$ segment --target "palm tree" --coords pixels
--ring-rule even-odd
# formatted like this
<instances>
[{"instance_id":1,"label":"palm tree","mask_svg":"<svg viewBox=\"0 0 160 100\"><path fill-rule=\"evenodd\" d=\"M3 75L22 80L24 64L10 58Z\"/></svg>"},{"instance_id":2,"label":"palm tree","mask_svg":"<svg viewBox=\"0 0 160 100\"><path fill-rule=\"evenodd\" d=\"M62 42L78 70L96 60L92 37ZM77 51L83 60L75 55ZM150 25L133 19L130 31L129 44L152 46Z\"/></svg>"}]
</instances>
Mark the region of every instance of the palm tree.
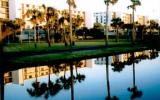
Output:
<instances>
[{"instance_id":1,"label":"palm tree","mask_svg":"<svg viewBox=\"0 0 160 100\"><path fill-rule=\"evenodd\" d=\"M141 5L141 2L138 0L131 0L132 4L127 7L127 8L131 8L132 10L132 21L133 25L132 32L132 42L134 45L136 38L136 32L135 27L134 18L135 14L136 6Z\"/></svg>"},{"instance_id":2,"label":"palm tree","mask_svg":"<svg viewBox=\"0 0 160 100\"><path fill-rule=\"evenodd\" d=\"M74 16L73 19L73 33L75 39L75 34L76 30L80 29L83 25L84 19L81 15L77 14L79 15ZM73 41L75 41L74 39Z\"/></svg>"},{"instance_id":3,"label":"palm tree","mask_svg":"<svg viewBox=\"0 0 160 100\"><path fill-rule=\"evenodd\" d=\"M21 45L22 43L22 35L23 27L25 24L25 23L22 19L16 18L15 20L15 27L17 24L17 27L18 25L21 30L20 41ZM16 28L16 27L13 29L15 30ZM16 32L14 32L14 33L15 33Z\"/></svg>"},{"instance_id":4,"label":"palm tree","mask_svg":"<svg viewBox=\"0 0 160 100\"><path fill-rule=\"evenodd\" d=\"M110 3L114 5L116 3L117 3L118 0L104 0L104 1L106 5L106 19L105 32L106 37L105 40L106 47L108 44L108 19L109 11L108 13L109 9L109 5Z\"/></svg>"},{"instance_id":5,"label":"palm tree","mask_svg":"<svg viewBox=\"0 0 160 100\"><path fill-rule=\"evenodd\" d=\"M37 38L38 24L43 21L44 21L44 16L42 12L35 8L31 9L28 9L25 15L30 17L30 21L33 25L34 31L34 38L35 44L35 48L37 48Z\"/></svg>"},{"instance_id":6,"label":"palm tree","mask_svg":"<svg viewBox=\"0 0 160 100\"><path fill-rule=\"evenodd\" d=\"M48 33L47 36L48 46L51 47L51 43L50 34L50 29L52 28L53 30L53 28L57 23L58 19L58 18L57 14L58 16L57 11L55 8L51 7L47 7L44 5L42 5L42 6L44 10L44 13L43 11L45 18L46 22L46 26L48 30L47 33ZM56 29L58 28L54 28L55 29Z\"/></svg>"},{"instance_id":7,"label":"palm tree","mask_svg":"<svg viewBox=\"0 0 160 100\"><path fill-rule=\"evenodd\" d=\"M59 23L60 27L63 31L62 32L63 36L63 40L65 44L65 46L68 46L67 37L66 39L67 35L68 34L66 34L69 21L69 15L66 10L63 10L62 13L62 15L59 19Z\"/></svg>"},{"instance_id":8,"label":"palm tree","mask_svg":"<svg viewBox=\"0 0 160 100\"><path fill-rule=\"evenodd\" d=\"M11 34L12 36L15 32L16 31L19 29L20 29L20 25L18 24L16 20L4 20L2 24L2 28L1 26L2 30L1 28L2 32L1 30L2 38L2 39L6 39L7 38L9 44L10 40L9 38Z\"/></svg>"},{"instance_id":9,"label":"palm tree","mask_svg":"<svg viewBox=\"0 0 160 100\"><path fill-rule=\"evenodd\" d=\"M80 61L76 61L75 64L76 75L76 79L77 79L79 83L83 80L85 79L85 75L78 73L78 67L82 67L80 66L84 63Z\"/></svg>"},{"instance_id":10,"label":"palm tree","mask_svg":"<svg viewBox=\"0 0 160 100\"><path fill-rule=\"evenodd\" d=\"M69 6L69 13L70 27L70 45L72 48L72 7L75 8L76 8L76 5L74 0L67 0L67 2Z\"/></svg>"},{"instance_id":11,"label":"palm tree","mask_svg":"<svg viewBox=\"0 0 160 100\"><path fill-rule=\"evenodd\" d=\"M157 29L158 31L158 23L154 20L150 20L149 23L150 35L152 34L154 29Z\"/></svg>"},{"instance_id":12,"label":"palm tree","mask_svg":"<svg viewBox=\"0 0 160 100\"><path fill-rule=\"evenodd\" d=\"M122 18L117 17L119 18L114 18L110 21L112 21L111 26L115 27L116 31L116 42L118 42L119 34L118 29L119 31L119 28L125 23L120 19Z\"/></svg>"}]
</instances>

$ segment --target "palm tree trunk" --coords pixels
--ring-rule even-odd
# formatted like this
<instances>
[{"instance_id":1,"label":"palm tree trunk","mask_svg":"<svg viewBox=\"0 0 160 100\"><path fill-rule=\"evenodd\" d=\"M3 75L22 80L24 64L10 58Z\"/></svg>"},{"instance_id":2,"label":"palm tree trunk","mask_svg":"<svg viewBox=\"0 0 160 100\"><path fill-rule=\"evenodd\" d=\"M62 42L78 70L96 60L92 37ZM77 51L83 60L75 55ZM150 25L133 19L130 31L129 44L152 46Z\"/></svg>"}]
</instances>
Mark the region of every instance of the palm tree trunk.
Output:
<instances>
[{"instance_id":1,"label":"palm tree trunk","mask_svg":"<svg viewBox=\"0 0 160 100\"><path fill-rule=\"evenodd\" d=\"M50 28L48 28L48 35L47 33L48 37L47 36L48 39L48 47L51 47L50 34Z\"/></svg>"},{"instance_id":2,"label":"palm tree trunk","mask_svg":"<svg viewBox=\"0 0 160 100\"><path fill-rule=\"evenodd\" d=\"M133 26L132 33L132 44L136 43L135 42L135 37L136 33L135 30L134 17L135 12L134 11L135 9L133 5L132 14L133 14L132 19Z\"/></svg>"},{"instance_id":3,"label":"palm tree trunk","mask_svg":"<svg viewBox=\"0 0 160 100\"><path fill-rule=\"evenodd\" d=\"M68 44L66 40L66 34L65 25L64 27L63 35L64 37L64 41L66 48L68 45Z\"/></svg>"},{"instance_id":4,"label":"palm tree trunk","mask_svg":"<svg viewBox=\"0 0 160 100\"><path fill-rule=\"evenodd\" d=\"M109 9L109 2L107 2L106 5L106 24L105 29L106 27L105 32L105 44L107 47L108 43L108 15L109 11L108 13Z\"/></svg>"},{"instance_id":5,"label":"palm tree trunk","mask_svg":"<svg viewBox=\"0 0 160 100\"><path fill-rule=\"evenodd\" d=\"M28 37L28 43L30 43L30 31L32 30L29 30Z\"/></svg>"},{"instance_id":6,"label":"palm tree trunk","mask_svg":"<svg viewBox=\"0 0 160 100\"><path fill-rule=\"evenodd\" d=\"M66 63L65 65L64 76L65 79L66 71Z\"/></svg>"},{"instance_id":7,"label":"palm tree trunk","mask_svg":"<svg viewBox=\"0 0 160 100\"><path fill-rule=\"evenodd\" d=\"M116 28L116 42L118 42L119 33L118 32L118 25Z\"/></svg>"},{"instance_id":8,"label":"palm tree trunk","mask_svg":"<svg viewBox=\"0 0 160 100\"><path fill-rule=\"evenodd\" d=\"M135 68L134 57L134 53L132 54L133 56L132 60L133 58L133 88L135 88L136 87L135 82Z\"/></svg>"},{"instance_id":9,"label":"palm tree trunk","mask_svg":"<svg viewBox=\"0 0 160 100\"><path fill-rule=\"evenodd\" d=\"M107 87L108 95L107 93L108 97L106 98L110 99L111 97L110 93L110 89L109 76L109 70L108 61L108 57L106 57L106 73L107 83Z\"/></svg>"},{"instance_id":10,"label":"palm tree trunk","mask_svg":"<svg viewBox=\"0 0 160 100\"><path fill-rule=\"evenodd\" d=\"M4 100L4 73L0 73L0 100Z\"/></svg>"},{"instance_id":11,"label":"palm tree trunk","mask_svg":"<svg viewBox=\"0 0 160 100\"><path fill-rule=\"evenodd\" d=\"M76 78L78 76L78 72L77 65L75 65L76 73Z\"/></svg>"},{"instance_id":12,"label":"palm tree trunk","mask_svg":"<svg viewBox=\"0 0 160 100\"><path fill-rule=\"evenodd\" d=\"M34 24L34 44L35 48L37 48L36 35L36 26Z\"/></svg>"},{"instance_id":13,"label":"palm tree trunk","mask_svg":"<svg viewBox=\"0 0 160 100\"><path fill-rule=\"evenodd\" d=\"M70 64L70 68L71 80L71 100L74 100L74 84L73 71L73 63Z\"/></svg>"},{"instance_id":14,"label":"palm tree trunk","mask_svg":"<svg viewBox=\"0 0 160 100\"><path fill-rule=\"evenodd\" d=\"M4 59L2 58L3 52L3 39L1 26L2 24L0 21L0 62L1 64L1 59Z\"/></svg>"},{"instance_id":15,"label":"palm tree trunk","mask_svg":"<svg viewBox=\"0 0 160 100\"><path fill-rule=\"evenodd\" d=\"M37 83L38 82L37 77L39 76L37 74L38 70L37 72L37 67L35 67L35 78L36 78L35 82Z\"/></svg>"},{"instance_id":16,"label":"palm tree trunk","mask_svg":"<svg viewBox=\"0 0 160 100\"><path fill-rule=\"evenodd\" d=\"M71 4L70 2L72 1L70 0L69 5L69 13L70 25L70 45L72 48L72 17Z\"/></svg>"},{"instance_id":17,"label":"palm tree trunk","mask_svg":"<svg viewBox=\"0 0 160 100\"><path fill-rule=\"evenodd\" d=\"M22 35L23 31L21 26L21 31L20 38L20 42L22 45Z\"/></svg>"},{"instance_id":18,"label":"palm tree trunk","mask_svg":"<svg viewBox=\"0 0 160 100\"><path fill-rule=\"evenodd\" d=\"M50 67L52 66L48 66L48 72L49 70L48 77L48 86L50 87L51 80L50 79Z\"/></svg>"}]
</instances>

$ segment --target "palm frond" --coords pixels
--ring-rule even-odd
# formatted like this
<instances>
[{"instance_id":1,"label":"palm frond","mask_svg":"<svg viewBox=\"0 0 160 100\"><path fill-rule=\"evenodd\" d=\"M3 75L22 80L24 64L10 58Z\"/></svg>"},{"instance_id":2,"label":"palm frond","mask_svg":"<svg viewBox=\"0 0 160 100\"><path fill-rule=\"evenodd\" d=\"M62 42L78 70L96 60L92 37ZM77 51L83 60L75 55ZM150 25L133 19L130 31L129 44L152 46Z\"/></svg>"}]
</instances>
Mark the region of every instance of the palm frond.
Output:
<instances>
[{"instance_id":1,"label":"palm frond","mask_svg":"<svg viewBox=\"0 0 160 100\"><path fill-rule=\"evenodd\" d=\"M74 0L67 0L68 5L73 6L71 7L76 8L76 5Z\"/></svg>"}]
</instances>

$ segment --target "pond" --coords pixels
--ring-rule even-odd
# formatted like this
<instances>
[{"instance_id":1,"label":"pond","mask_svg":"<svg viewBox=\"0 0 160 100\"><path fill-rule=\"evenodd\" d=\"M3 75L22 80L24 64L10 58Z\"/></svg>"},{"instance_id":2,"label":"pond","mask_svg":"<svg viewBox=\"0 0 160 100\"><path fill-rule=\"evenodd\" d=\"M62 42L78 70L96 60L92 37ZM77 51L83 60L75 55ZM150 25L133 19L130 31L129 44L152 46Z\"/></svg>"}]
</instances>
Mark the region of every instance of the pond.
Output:
<instances>
[{"instance_id":1,"label":"pond","mask_svg":"<svg viewBox=\"0 0 160 100\"><path fill-rule=\"evenodd\" d=\"M1 100L61 100L128 100L132 99L143 100L160 100L160 94L159 96L160 90L160 61L159 52L155 50L146 50L139 52L127 53L105 57L95 58L82 60L78 61L74 61L69 63L54 64L32 67L28 67L7 72L0 73L0 86Z\"/></svg>"}]
</instances>

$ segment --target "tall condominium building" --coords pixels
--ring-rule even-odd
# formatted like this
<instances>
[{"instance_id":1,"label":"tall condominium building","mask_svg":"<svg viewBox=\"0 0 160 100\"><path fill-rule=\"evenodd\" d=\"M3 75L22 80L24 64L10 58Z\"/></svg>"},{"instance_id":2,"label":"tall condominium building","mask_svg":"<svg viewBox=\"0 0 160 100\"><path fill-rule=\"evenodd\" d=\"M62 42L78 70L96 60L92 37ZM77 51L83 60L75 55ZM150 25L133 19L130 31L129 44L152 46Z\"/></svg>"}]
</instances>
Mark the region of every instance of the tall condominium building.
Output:
<instances>
[{"instance_id":1,"label":"tall condominium building","mask_svg":"<svg viewBox=\"0 0 160 100\"><path fill-rule=\"evenodd\" d=\"M138 16L137 17L137 22L141 25L146 25L148 21L148 17L140 15Z\"/></svg>"},{"instance_id":2,"label":"tall condominium building","mask_svg":"<svg viewBox=\"0 0 160 100\"><path fill-rule=\"evenodd\" d=\"M94 16L94 22L97 22L102 24L105 25L106 22L106 12L96 12L93 15ZM108 24L110 25L111 24L111 20L118 17L122 18L122 20L126 20L126 18L122 16L125 16L121 12L109 12L109 16L108 16ZM123 18L122 17L123 17Z\"/></svg>"},{"instance_id":3,"label":"tall condominium building","mask_svg":"<svg viewBox=\"0 0 160 100\"><path fill-rule=\"evenodd\" d=\"M104 25L105 25L106 21L106 12L95 12L93 16L94 16L94 23L97 22L95 23L100 23ZM109 18L108 22L111 23L110 19L111 20L112 19L112 15L109 11L109 13L108 20Z\"/></svg>"},{"instance_id":4,"label":"tall condominium building","mask_svg":"<svg viewBox=\"0 0 160 100\"><path fill-rule=\"evenodd\" d=\"M123 12L123 16L122 19L124 23L124 24L128 24L132 23L132 14L124 13Z\"/></svg>"},{"instance_id":5,"label":"tall condominium building","mask_svg":"<svg viewBox=\"0 0 160 100\"><path fill-rule=\"evenodd\" d=\"M0 0L0 18L3 19L8 19L9 17L9 0Z\"/></svg>"}]
</instances>

